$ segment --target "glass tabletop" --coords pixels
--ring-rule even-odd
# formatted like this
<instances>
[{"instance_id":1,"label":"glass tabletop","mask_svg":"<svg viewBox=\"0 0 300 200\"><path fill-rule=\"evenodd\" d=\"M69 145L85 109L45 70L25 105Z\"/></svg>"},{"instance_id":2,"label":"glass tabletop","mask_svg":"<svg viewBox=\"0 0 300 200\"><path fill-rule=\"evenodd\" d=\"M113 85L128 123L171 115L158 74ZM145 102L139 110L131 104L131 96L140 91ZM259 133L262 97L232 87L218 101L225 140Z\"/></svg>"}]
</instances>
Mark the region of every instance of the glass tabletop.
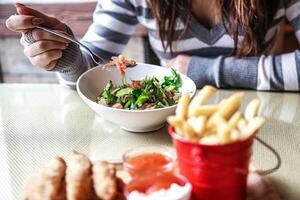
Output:
<instances>
[{"instance_id":1,"label":"glass tabletop","mask_svg":"<svg viewBox=\"0 0 300 200\"><path fill-rule=\"evenodd\" d=\"M120 161L123 153L127 150L135 147L151 145L161 145L172 146L171 140L167 133L166 128L150 133L132 133L124 131L118 126L104 120L97 116L93 112L80 98L75 91L53 84L0 84L0 199L11 200L19 198L28 178L55 155L61 155L67 159L73 149L87 154L93 160L103 159L113 161ZM282 167L275 173L268 176L271 181L285 199L300 199L300 169L300 97L298 93L271 93L251 91L246 91L243 107L250 99L259 98L262 103L262 113L268 121L259 134L262 139L274 147L282 157ZM265 169L275 165L275 159L269 151L255 142L253 159L256 167ZM211 101L219 101L236 91L224 90L219 90Z\"/></svg>"}]
</instances>

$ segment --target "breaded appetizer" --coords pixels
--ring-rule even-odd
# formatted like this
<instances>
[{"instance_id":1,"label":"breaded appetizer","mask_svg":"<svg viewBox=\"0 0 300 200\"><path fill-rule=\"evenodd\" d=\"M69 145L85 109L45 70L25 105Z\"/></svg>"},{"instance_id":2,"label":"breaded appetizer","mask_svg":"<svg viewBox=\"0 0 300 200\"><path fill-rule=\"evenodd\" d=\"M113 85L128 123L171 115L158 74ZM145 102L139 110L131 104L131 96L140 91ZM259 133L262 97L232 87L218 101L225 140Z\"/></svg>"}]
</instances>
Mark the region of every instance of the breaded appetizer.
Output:
<instances>
[{"instance_id":1,"label":"breaded appetizer","mask_svg":"<svg viewBox=\"0 0 300 200\"><path fill-rule=\"evenodd\" d=\"M70 200L87 200L91 199L93 194L92 185L91 163L89 159L83 154L73 151L69 161L67 162L66 179L66 183L67 199Z\"/></svg>"},{"instance_id":2,"label":"breaded appetizer","mask_svg":"<svg viewBox=\"0 0 300 200\"><path fill-rule=\"evenodd\" d=\"M93 179L94 189L96 194L99 199L104 200L113 200L118 199L118 200L123 198L122 192L123 188L123 183L116 175L116 168L111 164L105 161L98 161L93 164L92 173L93 171Z\"/></svg>"},{"instance_id":3,"label":"breaded appetizer","mask_svg":"<svg viewBox=\"0 0 300 200\"><path fill-rule=\"evenodd\" d=\"M31 178L29 182L25 191L25 199L28 200L65 200L66 198L65 184L64 177L65 179L66 166L65 161L60 157L56 156L51 160L47 166L43 168L40 172Z\"/></svg>"}]
</instances>

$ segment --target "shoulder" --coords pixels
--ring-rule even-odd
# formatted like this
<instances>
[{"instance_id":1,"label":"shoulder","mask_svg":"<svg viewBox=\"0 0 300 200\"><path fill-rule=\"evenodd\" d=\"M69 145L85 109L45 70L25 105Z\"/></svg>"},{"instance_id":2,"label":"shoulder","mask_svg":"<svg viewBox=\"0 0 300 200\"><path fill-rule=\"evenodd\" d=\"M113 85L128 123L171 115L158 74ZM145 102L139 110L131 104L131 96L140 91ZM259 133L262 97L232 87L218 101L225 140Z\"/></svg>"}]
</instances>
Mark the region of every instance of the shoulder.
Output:
<instances>
[{"instance_id":1,"label":"shoulder","mask_svg":"<svg viewBox=\"0 0 300 200\"><path fill-rule=\"evenodd\" d=\"M300 0L282 0L285 7L287 9L296 5L300 5Z\"/></svg>"},{"instance_id":2,"label":"shoulder","mask_svg":"<svg viewBox=\"0 0 300 200\"><path fill-rule=\"evenodd\" d=\"M149 8L149 4L147 0L126 0L129 2L135 7L140 7Z\"/></svg>"},{"instance_id":3,"label":"shoulder","mask_svg":"<svg viewBox=\"0 0 300 200\"><path fill-rule=\"evenodd\" d=\"M292 20L296 19L297 23L299 23L299 19L298 21L300 14L300 0L284 0L285 9L285 13L287 18L289 21L294 21Z\"/></svg>"},{"instance_id":4,"label":"shoulder","mask_svg":"<svg viewBox=\"0 0 300 200\"><path fill-rule=\"evenodd\" d=\"M146 0L98 0L98 3L101 4L111 4L111 3L124 6L130 6L134 8L141 7L148 8L149 6L148 1Z\"/></svg>"}]
</instances>

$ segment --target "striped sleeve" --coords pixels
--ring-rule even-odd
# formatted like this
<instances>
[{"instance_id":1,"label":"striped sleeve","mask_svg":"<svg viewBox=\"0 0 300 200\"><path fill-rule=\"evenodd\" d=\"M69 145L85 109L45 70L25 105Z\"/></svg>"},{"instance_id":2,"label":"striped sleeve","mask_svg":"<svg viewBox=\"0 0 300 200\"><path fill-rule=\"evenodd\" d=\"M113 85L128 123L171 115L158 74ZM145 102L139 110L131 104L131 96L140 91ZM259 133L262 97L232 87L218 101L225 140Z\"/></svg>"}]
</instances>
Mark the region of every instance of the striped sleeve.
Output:
<instances>
[{"instance_id":1,"label":"striped sleeve","mask_svg":"<svg viewBox=\"0 0 300 200\"><path fill-rule=\"evenodd\" d=\"M129 0L99 0L93 15L93 22L84 36L81 41L84 44L106 61L108 61L111 57L121 53L128 42L135 29L138 22L135 12L135 8ZM67 86L74 87L79 76L88 69L96 65L85 51L81 50L76 46L72 46L66 50L65 55L59 62L57 67L58 69L58 76L61 84Z\"/></svg>"},{"instance_id":2,"label":"striped sleeve","mask_svg":"<svg viewBox=\"0 0 300 200\"><path fill-rule=\"evenodd\" d=\"M271 55L267 56L263 55L259 57L250 57L244 58L226 57L222 56L214 58L200 57L195 56L191 59L188 70L188 74L196 83L198 87L202 87L206 84L211 84L221 88L227 88L229 87L254 89L266 91L300 91L300 50L295 50L297 51L279 55ZM286 3L286 16L293 26L295 31L296 36L300 43L300 0L292 0Z\"/></svg>"},{"instance_id":3,"label":"striped sleeve","mask_svg":"<svg viewBox=\"0 0 300 200\"><path fill-rule=\"evenodd\" d=\"M188 76L194 80L198 88L200 88L207 84L214 85L220 88L239 88L254 89L266 91L299 91L300 79L300 51L298 50L291 53L274 56L248 57L243 58L227 57L221 56L216 58L193 56L189 64L188 72Z\"/></svg>"},{"instance_id":4,"label":"striped sleeve","mask_svg":"<svg viewBox=\"0 0 300 200\"><path fill-rule=\"evenodd\" d=\"M259 61L258 67L257 90L270 90L293 91L300 91L300 51L296 49L296 51L276 56L262 56ZM291 23L294 29L297 38L300 43L300 0L288 0L285 4L285 11L287 20Z\"/></svg>"},{"instance_id":5,"label":"striped sleeve","mask_svg":"<svg viewBox=\"0 0 300 200\"><path fill-rule=\"evenodd\" d=\"M296 37L300 43L300 0L289 0L286 4L286 17L288 20L292 25L294 29Z\"/></svg>"}]
</instances>

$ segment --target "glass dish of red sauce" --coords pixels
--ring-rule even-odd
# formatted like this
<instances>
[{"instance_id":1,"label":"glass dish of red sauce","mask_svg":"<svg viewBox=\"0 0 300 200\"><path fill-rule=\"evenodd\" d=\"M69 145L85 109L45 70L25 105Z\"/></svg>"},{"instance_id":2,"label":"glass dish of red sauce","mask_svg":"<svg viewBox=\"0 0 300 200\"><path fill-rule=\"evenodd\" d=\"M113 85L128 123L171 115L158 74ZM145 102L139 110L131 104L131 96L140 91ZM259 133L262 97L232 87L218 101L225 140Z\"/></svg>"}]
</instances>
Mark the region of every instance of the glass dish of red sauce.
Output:
<instances>
[{"instance_id":1,"label":"glass dish of red sauce","mask_svg":"<svg viewBox=\"0 0 300 200\"><path fill-rule=\"evenodd\" d=\"M129 151L124 154L123 159L123 166L125 170L129 173L132 179L126 186L126 191L127 195L134 191L147 195L162 190L162 189L167 190L173 185L175 184L179 187L184 187L187 183L186 179L175 172L175 167L176 157L174 152L170 148L157 146L159 147L143 147L134 149Z\"/></svg>"}]
</instances>

